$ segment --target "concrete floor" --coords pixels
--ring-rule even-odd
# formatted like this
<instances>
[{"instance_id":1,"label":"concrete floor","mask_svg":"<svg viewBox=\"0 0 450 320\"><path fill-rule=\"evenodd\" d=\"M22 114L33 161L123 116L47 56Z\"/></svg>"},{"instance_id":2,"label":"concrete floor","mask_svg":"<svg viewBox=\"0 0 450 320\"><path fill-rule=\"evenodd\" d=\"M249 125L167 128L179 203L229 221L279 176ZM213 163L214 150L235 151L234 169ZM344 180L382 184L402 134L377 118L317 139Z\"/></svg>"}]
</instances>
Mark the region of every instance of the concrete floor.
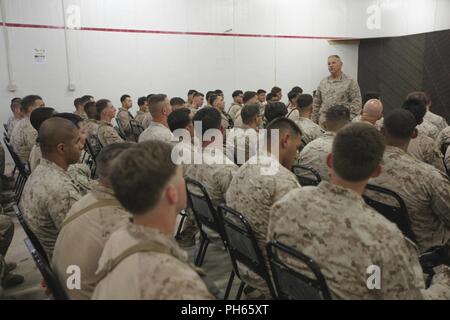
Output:
<instances>
[{"instance_id":1,"label":"concrete floor","mask_svg":"<svg viewBox=\"0 0 450 320\"><path fill-rule=\"evenodd\" d=\"M5 260L9 262L17 262L17 269L12 272L24 276L26 280L22 284L4 291L2 299L29 300L37 300L48 299L41 286L41 275L35 264L24 243L26 236L21 226L15 217L13 217L15 225L15 234ZM204 270L208 279L213 282L221 291L220 297L222 298L227 284L230 273L232 269L230 259L219 240L217 243L211 243L208 248L204 263L202 267ZM235 278L230 297L235 297L239 281ZM186 248L191 258L192 262L196 253L196 247Z\"/></svg>"}]
</instances>

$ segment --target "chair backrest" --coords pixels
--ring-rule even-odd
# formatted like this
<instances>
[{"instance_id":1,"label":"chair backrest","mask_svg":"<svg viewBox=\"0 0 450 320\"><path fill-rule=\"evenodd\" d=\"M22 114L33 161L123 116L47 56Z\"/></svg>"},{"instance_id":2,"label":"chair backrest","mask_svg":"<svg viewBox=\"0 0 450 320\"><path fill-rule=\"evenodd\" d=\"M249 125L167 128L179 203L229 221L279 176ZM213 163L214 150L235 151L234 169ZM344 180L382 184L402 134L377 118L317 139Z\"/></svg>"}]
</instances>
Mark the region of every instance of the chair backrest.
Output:
<instances>
[{"instance_id":1,"label":"chair backrest","mask_svg":"<svg viewBox=\"0 0 450 320\"><path fill-rule=\"evenodd\" d=\"M134 120L130 120L130 125L132 134L134 135L135 141L138 141L138 139L141 133L145 130L142 125L138 123L138 122Z\"/></svg>"},{"instance_id":2,"label":"chair backrest","mask_svg":"<svg viewBox=\"0 0 450 320\"><path fill-rule=\"evenodd\" d=\"M216 210L213 205L211 200L204 186L199 182L186 176L185 180L188 198L188 205L192 210L199 226L199 227L203 233L202 225L205 226L214 231L218 233L222 236L222 230L219 221L220 221Z\"/></svg>"},{"instance_id":3,"label":"chair backrest","mask_svg":"<svg viewBox=\"0 0 450 320\"><path fill-rule=\"evenodd\" d=\"M36 265L41 273L48 288L52 295L55 300L69 300L67 295L57 277L48 263L36 249L33 244L29 239L25 239L24 241L27 248L34 260Z\"/></svg>"},{"instance_id":4,"label":"chair backrest","mask_svg":"<svg viewBox=\"0 0 450 320\"><path fill-rule=\"evenodd\" d=\"M317 186L321 181L322 180L319 173L314 169L310 167L302 165L297 164L292 166L292 171L296 176L299 182L302 186Z\"/></svg>"},{"instance_id":5,"label":"chair backrest","mask_svg":"<svg viewBox=\"0 0 450 320\"><path fill-rule=\"evenodd\" d=\"M10 143L10 139L7 133L8 132L3 132L4 140L5 138L7 142Z\"/></svg>"},{"instance_id":6,"label":"chair backrest","mask_svg":"<svg viewBox=\"0 0 450 320\"><path fill-rule=\"evenodd\" d=\"M311 258L292 248L274 240L267 244L267 248L268 258L278 299L301 300L330 300L331 296L324 277L318 265ZM286 261L288 257L291 261L295 260L299 261L301 265L308 268L308 274L299 271L290 266L280 258L280 253Z\"/></svg>"},{"instance_id":7,"label":"chair backrest","mask_svg":"<svg viewBox=\"0 0 450 320\"><path fill-rule=\"evenodd\" d=\"M237 262L241 263L265 280L271 293L273 297L275 294L269 271L268 266L259 246L253 230L245 217L237 211L230 208L225 205L219 205L219 215L227 247L235 273L241 279Z\"/></svg>"},{"instance_id":8,"label":"chair backrest","mask_svg":"<svg viewBox=\"0 0 450 320\"><path fill-rule=\"evenodd\" d=\"M407 208L402 198L396 193L391 190L379 186L368 184L365 191L369 190L372 192L379 193L392 199L398 204L396 205L390 205L370 198L367 194L363 194L363 198L366 204L370 206L389 220L397 225L404 235L410 239L415 242L415 236L412 230L408 214Z\"/></svg>"},{"instance_id":9,"label":"chair backrest","mask_svg":"<svg viewBox=\"0 0 450 320\"><path fill-rule=\"evenodd\" d=\"M441 146L441 151L444 156L445 156L447 150L450 145L450 142L446 142L448 143L443 143Z\"/></svg>"},{"instance_id":10,"label":"chair backrest","mask_svg":"<svg viewBox=\"0 0 450 320\"><path fill-rule=\"evenodd\" d=\"M4 143L8 150L14 162L16 167L18 168L19 172L23 173L25 175L29 175L29 171L26 167L24 163L20 160L19 156L17 155L9 141L9 139L7 139L4 137L3 139Z\"/></svg>"},{"instance_id":11,"label":"chair backrest","mask_svg":"<svg viewBox=\"0 0 450 320\"><path fill-rule=\"evenodd\" d=\"M8 132L8 128L7 124L3 124L4 129L7 134Z\"/></svg>"},{"instance_id":12,"label":"chair backrest","mask_svg":"<svg viewBox=\"0 0 450 320\"><path fill-rule=\"evenodd\" d=\"M33 246L40 255L42 260L49 264L49 260L45 251L37 237L31 229L25 219L22 213L17 205L14 205L13 207L15 214L19 221L19 222L24 230L26 235L33 245Z\"/></svg>"},{"instance_id":13,"label":"chair backrest","mask_svg":"<svg viewBox=\"0 0 450 320\"><path fill-rule=\"evenodd\" d=\"M96 158L100 152L103 147L100 141L96 135L89 135L86 140L86 142L85 146L86 150L89 154L95 163Z\"/></svg>"}]
</instances>

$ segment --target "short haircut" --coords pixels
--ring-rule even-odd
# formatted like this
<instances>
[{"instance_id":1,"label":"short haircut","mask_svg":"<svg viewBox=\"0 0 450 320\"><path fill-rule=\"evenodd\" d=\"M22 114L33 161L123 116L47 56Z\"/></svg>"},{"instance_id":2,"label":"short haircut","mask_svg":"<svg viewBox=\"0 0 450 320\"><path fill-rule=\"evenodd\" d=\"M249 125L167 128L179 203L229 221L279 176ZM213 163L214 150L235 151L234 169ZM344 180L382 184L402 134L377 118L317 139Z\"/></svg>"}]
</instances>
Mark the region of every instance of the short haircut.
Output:
<instances>
[{"instance_id":1,"label":"short haircut","mask_svg":"<svg viewBox=\"0 0 450 320\"><path fill-rule=\"evenodd\" d=\"M275 95L276 95L282 91L283 90L279 87L275 86L271 89L271 93Z\"/></svg>"},{"instance_id":2,"label":"short haircut","mask_svg":"<svg viewBox=\"0 0 450 320\"><path fill-rule=\"evenodd\" d=\"M36 131L40 131L39 130L43 122L48 119L55 115L56 113L55 109L48 107L44 107L42 108L38 108L33 111L30 116L30 120L31 124Z\"/></svg>"},{"instance_id":3,"label":"short haircut","mask_svg":"<svg viewBox=\"0 0 450 320\"><path fill-rule=\"evenodd\" d=\"M288 97L289 101L291 101L297 98L299 94L298 93L298 92L292 90L288 93Z\"/></svg>"},{"instance_id":4,"label":"short haircut","mask_svg":"<svg viewBox=\"0 0 450 320\"><path fill-rule=\"evenodd\" d=\"M30 107L34 106L36 101L38 100L42 100L42 98L40 96L36 95L28 95L21 100L21 110L23 113L27 113Z\"/></svg>"},{"instance_id":5,"label":"short haircut","mask_svg":"<svg viewBox=\"0 0 450 320\"><path fill-rule=\"evenodd\" d=\"M197 121L201 121L202 123L202 136L207 130L212 129L220 129L221 127L221 117L220 112L216 109L212 107L205 107L203 108L198 110L195 114L193 118L193 122Z\"/></svg>"},{"instance_id":6,"label":"short haircut","mask_svg":"<svg viewBox=\"0 0 450 320\"><path fill-rule=\"evenodd\" d=\"M333 160L333 169L339 177L352 182L358 182L366 180L370 178L383 158L385 147L384 139L380 132L373 126L367 123L357 122L348 125L338 131L334 139L332 148Z\"/></svg>"},{"instance_id":7,"label":"short haircut","mask_svg":"<svg viewBox=\"0 0 450 320\"><path fill-rule=\"evenodd\" d=\"M158 116L161 112L161 104L166 100L167 96L168 95L162 94L153 94L148 100L149 110L152 116Z\"/></svg>"},{"instance_id":8,"label":"short haircut","mask_svg":"<svg viewBox=\"0 0 450 320\"><path fill-rule=\"evenodd\" d=\"M297 92L297 94L301 94L303 93L303 89L302 88L298 86L294 86L291 90L292 91Z\"/></svg>"},{"instance_id":9,"label":"short haircut","mask_svg":"<svg viewBox=\"0 0 450 320\"><path fill-rule=\"evenodd\" d=\"M406 100L419 100L422 104L426 106L428 105L430 101L429 97L425 92L421 92L417 91L418 92L412 92L407 95Z\"/></svg>"},{"instance_id":10,"label":"short haircut","mask_svg":"<svg viewBox=\"0 0 450 320\"><path fill-rule=\"evenodd\" d=\"M341 60L340 56L338 55L330 55L328 58L328 59L333 58L335 58Z\"/></svg>"},{"instance_id":11,"label":"short haircut","mask_svg":"<svg viewBox=\"0 0 450 320\"><path fill-rule=\"evenodd\" d=\"M199 96L204 97L204 94L200 92L196 92L193 97L194 97L194 98Z\"/></svg>"},{"instance_id":12,"label":"short haircut","mask_svg":"<svg viewBox=\"0 0 450 320\"><path fill-rule=\"evenodd\" d=\"M285 104L281 102L272 102L267 105L264 112L264 115L268 122L270 122L275 119L280 117L284 117L288 112L287 108Z\"/></svg>"},{"instance_id":13,"label":"short haircut","mask_svg":"<svg viewBox=\"0 0 450 320\"><path fill-rule=\"evenodd\" d=\"M170 104L172 106L176 106L183 105L185 104L185 100L179 97L173 97L172 99L171 97Z\"/></svg>"},{"instance_id":14,"label":"short haircut","mask_svg":"<svg viewBox=\"0 0 450 320\"><path fill-rule=\"evenodd\" d=\"M223 91L221 89L217 89L213 92L218 95L223 95Z\"/></svg>"},{"instance_id":15,"label":"short haircut","mask_svg":"<svg viewBox=\"0 0 450 320\"><path fill-rule=\"evenodd\" d=\"M412 135L417 124L416 119L412 113L406 110L397 108L388 113L384 119L383 126L383 130L390 136L394 138L403 140L410 139Z\"/></svg>"},{"instance_id":16,"label":"short haircut","mask_svg":"<svg viewBox=\"0 0 450 320\"><path fill-rule=\"evenodd\" d=\"M57 145L61 143L68 144L75 138L78 131L78 129L75 124L68 120L63 118L57 117L52 117L52 118L45 120L40 127L38 134L38 137L42 154L45 155L50 154L56 151Z\"/></svg>"},{"instance_id":17,"label":"short haircut","mask_svg":"<svg viewBox=\"0 0 450 320\"><path fill-rule=\"evenodd\" d=\"M81 105L85 105L86 103L91 101L92 98L93 100L93 96L87 95L83 95L85 96L80 97L80 103Z\"/></svg>"},{"instance_id":18,"label":"short haircut","mask_svg":"<svg viewBox=\"0 0 450 320\"><path fill-rule=\"evenodd\" d=\"M100 118L98 116L96 105L96 103L92 101L90 101L86 103L84 107L85 112L89 119L96 119Z\"/></svg>"},{"instance_id":19,"label":"short haircut","mask_svg":"<svg viewBox=\"0 0 450 320\"><path fill-rule=\"evenodd\" d=\"M257 91L257 95L259 95L267 92L263 89L258 89Z\"/></svg>"},{"instance_id":20,"label":"short haircut","mask_svg":"<svg viewBox=\"0 0 450 320\"><path fill-rule=\"evenodd\" d=\"M270 92L270 94L269 92L266 96L266 101L269 102L275 97L275 94L274 94Z\"/></svg>"},{"instance_id":21,"label":"short haircut","mask_svg":"<svg viewBox=\"0 0 450 320\"><path fill-rule=\"evenodd\" d=\"M12 102L10 108L12 109L10 110L14 112L15 109L21 109L21 105L20 101L18 102Z\"/></svg>"},{"instance_id":22,"label":"short haircut","mask_svg":"<svg viewBox=\"0 0 450 320\"><path fill-rule=\"evenodd\" d=\"M244 105L244 106L241 111L241 115L242 121L244 124L248 124L250 123L260 114L259 105L254 104L252 105Z\"/></svg>"},{"instance_id":23,"label":"short haircut","mask_svg":"<svg viewBox=\"0 0 450 320\"><path fill-rule=\"evenodd\" d=\"M111 101L107 99L101 99L96 102L96 107L99 118L102 112L107 106Z\"/></svg>"},{"instance_id":24,"label":"short haircut","mask_svg":"<svg viewBox=\"0 0 450 320\"><path fill-rule=\"evenodd\" d=\"M303 109L308 107L312 105L313 101L313 97L309 94L300 94L297 99L297 106L299 109Z\"/></svg>"},{"instance_id":25,"label":"short haircut","mask_svg":"<svg viewBox=\"0 0 450 320\"><path fill-rule=\"evenodd\" d=\"M198 92L194 89L190 89L188 92L188 95L196 94Z\"/></svg>"},{"instance_id":26,"label":"short haircut","mask_svg":"<svg viewBox=\"0 0 450 320\"><path fill-rule=\"evenodd\" d=\"M257 96L257 93L253 91L246 91L243 95L243 101L244 105L246 103L253 98Z\"/></svg>"},{"instance_id":27,"label":"short haircut","mask_svg":"<svg viewBox=\"0 0 450 320\"><path fill-rule=\"evenodd\" d=\"M192 124L192 119L190 118L191 110L187 108L181 108L171 112L168 117L167 121L169 128L172 132L178 129L185 129L191 122Z\"/></svg>"},{"instance_id":28,"label":"short haircut","mask_svg":"<svg viewBox=\"0 0 450 320\"><path fill-rule=\"evenodd\" d=\"M76 98L74 101L74 106L77 107L80 105L82 105L82 99L80 98Z\"/></svg>"},{"instance_id":29,"label":"short haircut","mask_svg":"<svg viewBox=\"0 0 450 320\"><path fill-rule=\"evenodd\" d=\"M234 92L233 90L232 97L233 98L234 98L240 95L243 95L243 91L241 90L235 90Z\"/></svg>"},{"instance_id":30,"label":"short haircut","mask_svg":"<svg viewBox=\"0 0 450 320\"><path fill-rule=\"evenodd\" d=\"M159 201L166 186L169 181L176 173L177 167L171 159L171 152L172 148L169 144L156 140L149 140L134 145L121 153L112 164L110 179L115 196L125 209L134 215L139 215L144 214L153 209Z\"/></svg>"},{"instance_id":31,"label":"short haircut","mask_svg":"<svg viewBox=\"0 0 450 320\"><path fill-rule=\"evenodd\" d=\"M128 98L130 98L130 96L126 94L125 94L121 96L120 101L122 103Z\"/></svg>"},{"instance_id":32,"label":"short haircut","mask_svg":"<svg viewBox=\"0 0 450 320\"><path fill-rule=\"evenodd\" d=\"M115 143L104 146L101 150L96 159L96 172L98 176L104 179L110 180L112 169L113 160L117 158L123 151L128 149L134 144L125 142L126 143Z\"/></svg>"},{"instance_id":33,"label":"short haircut","mask_svg":"<svg viewBox=\"0 0 450 320\"><path fill-rule=\"evenodd\" d=\"M217 100L219 97L220 96L214 93L210 95L208 99L208 103L212 106L216 99Z\"/></svg>"},{"instance_id":34,"label":"short haircut","mask_svg":"<svg viewBox=\"0 0 450 320\"><path fill-rule=\"evenodd\" d=\"M54 117L58 117L66 119L70 121L79 128L80 128L80 124L83 120L81 117L73 113L58 113L54 115Z\"/></svg>"},{"instance_id":35,"label":"short haircut","mask_svg":"<svg viewBox=\"0 0 450 320\"><path fill-rule=\"evenodd\" d=\"M364 106L369 100L374 99L380 100L381 96L379 92L375 91L369 91L365 93L362 100L362 106Z\"/></svg>"},{"instance_id":36,"label":"short haircut","mask_svg":"<svg viewBox=\"0 0 450 320\"><path fill-rule=\"evenodd\" d=\"M302 132L300 128L295 124L295 122L288 118L284 117L280 117L275 119L270 122L269 123L266 128L267 132L266 133L267 143L270 144L272 135L271 131L274 130L279 130L281 134L283 132L287 132L292 136L301 136Z\"/></svg>"},{"instance_id":37,"label":"short haircut","mask_svg":"<svg viewBox=\"0 0 450 320\"><path fill-rule=\"evenodd\" d=\"M146 98L147 98L147 102L154 94L148 94Z\"/></svg>"},{"instance_id":38,"label":"short haircut","mask_svg":"<svg viewBox=\"0 0 450 320\"><path fill-rule=\"evenodd\" d=\"M16 103L20 103L22 99L23 98L18 97L14 97L16 98L11 99L11 104Z\"/></svg>"},{"instance_id":39,"label":"short haircut","mask_svg":"<svg viewBox=\"0 0 450 320\"><path fill-rule=\"evenodd\" d=\"M143 96L143 97L138 98L137 102L138 106L143 106L147 100L147 97Z\"/></svg>"},{"instance_id":40,"label":"short haircut","mask_svg":"<svg viewBox=\"0 0 450 320\"><path fill-rule=\"evenodd\" d=\"M421 124L426 113L426 105L421 100L417 99L411 99L413 98L406 100L403 103L401 108L406 110L412 113L416 120L416 125Z\"/></svg>"},{"instance_id":41,"label":"short haircut","mask_svg":"<svg viewBox=\"0 0 450 320\"><path fill-rule=\"evenodd\" d=\"M325 118L328 123L340 123L349 122L350 120L350 113L348 108L343 105L332 105L325 113Z\"/></svg>"},{"instance_id":42,"label":"short haircut","mask_svg":"<svg viewBox=\"0 0 450 320\"><path fill-rule=\"evenodd\" d=\"M209 99L211 95L216 94L212 91L208 91L206 94L206 99L208 102L209 104Z\"/></svg>"}]
</instances>

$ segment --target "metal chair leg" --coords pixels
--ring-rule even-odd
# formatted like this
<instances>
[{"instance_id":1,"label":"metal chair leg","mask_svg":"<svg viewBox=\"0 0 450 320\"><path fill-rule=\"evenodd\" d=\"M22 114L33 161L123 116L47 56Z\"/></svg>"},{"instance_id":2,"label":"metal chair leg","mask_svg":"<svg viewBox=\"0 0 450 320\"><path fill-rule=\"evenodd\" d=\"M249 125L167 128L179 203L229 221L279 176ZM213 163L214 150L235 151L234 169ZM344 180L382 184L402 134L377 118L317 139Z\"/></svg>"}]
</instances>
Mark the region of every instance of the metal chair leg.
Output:
<instances>
[{"instance_id":1,"label":"metal chair leg","mask_svg":"<svg viewBox=\"0 0 450 320\"><path fill-rule=\"evenodd\" d=\"M203 253L202 253L200 261L198 266L201 267L203 265L204 259L206 255L207 249L210 242L207 238L203 249Z\"/></svg>"},{"instance_id":2,"label":"metal chair leg","mask_svg":"<svg viewBox=\"0 0 450 320\"><path fill-rule=\"evenodd\" d=\"M184 225L184 222L187 216L184 212L182 215L181 213L182 217L179 224L175 237L175 239L179 240L183 225Z\"/></svg>"},{"instance_id":3,"label":"metal chair leg","mask_svg":"<svg viewBox=\"0 0 450 320\"><path fill-rule=\"evenodd\" d=\"M228 299L231 289L234 280L235 274L234 270L233 269L230 274L230 275L226 289L223 299L225 300L229 300Z\"/></svg>"},{"instance_id":4,"label":"metal chair leg","mask_svg":"<svg viewBox=\"0 0 450 320\"><path fill-rule=\"evenodd\" d=\"M241 298L242 293L245 285L245 282L241 281L241 283L238 290L236 298L236 300L240 300Z\"/></svg>"},{"instance_id":5,"label":"metal chair leg","mask_svg":"<svg viewBox=\"0 0 450 320\"><path fill-rule=\"evenodd\" d=\"M201 238L199 249L194 263L195 263L195 266L199 267L200 265L200 260L203 250L204 245L205 245L206 240L207 239L202 236L202 240Z\"/></svg>"}]
</instances>

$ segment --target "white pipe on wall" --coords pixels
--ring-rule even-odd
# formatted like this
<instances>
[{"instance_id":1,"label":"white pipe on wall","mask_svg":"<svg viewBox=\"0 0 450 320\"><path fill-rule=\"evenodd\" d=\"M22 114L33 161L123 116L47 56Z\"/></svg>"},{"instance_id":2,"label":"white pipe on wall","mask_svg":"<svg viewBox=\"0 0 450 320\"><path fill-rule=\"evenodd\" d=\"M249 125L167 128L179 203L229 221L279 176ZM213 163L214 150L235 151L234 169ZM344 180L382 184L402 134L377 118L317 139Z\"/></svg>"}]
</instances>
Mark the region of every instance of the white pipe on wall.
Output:
<instances>
[{"instance_id":1,"label":"white pipe on wall","mask_svg":"<svg viewBox=\"0 0 450 320\"><path fill-rule=\"evenodd\" d=\"M67 32L68 32L67 28L66 13L65 1L61 0L62 14L62 16L64 24L64 38L65 44L66 64L67 72L68 84L67 89L70 91L74 91L77 89L76 88L72 81L71 67L70 64L70 56L68 44L68 37Z\"/></svg>"},{"instance_id":2,"label":"white pipe on wall","mask_svg":"<svg viewBox=\"0 0 450 320\"><path fill-rule=\"evenodd\" d=\"M6 24L6 11L5 6L3 0L0 0L0 9L3 29L4 39L5 51L6 61L8 73L8 78L9 84L8 82L7 90L11 92L15 92L17 89L17 87L14 80L13 73L13 69L11 61L9 35Z\"/></svg>"}]
</instances>

